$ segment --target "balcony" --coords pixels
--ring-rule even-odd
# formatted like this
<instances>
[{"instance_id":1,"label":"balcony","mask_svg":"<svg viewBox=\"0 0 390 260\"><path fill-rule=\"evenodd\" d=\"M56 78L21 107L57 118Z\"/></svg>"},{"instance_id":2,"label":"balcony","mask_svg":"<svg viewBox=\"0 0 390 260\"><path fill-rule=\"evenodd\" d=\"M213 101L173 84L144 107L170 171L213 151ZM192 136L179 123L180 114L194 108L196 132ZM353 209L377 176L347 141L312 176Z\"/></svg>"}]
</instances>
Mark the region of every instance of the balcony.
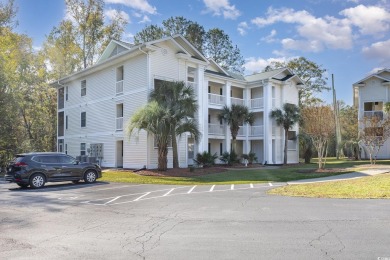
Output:
<instances>
[{"instance_id":1,"label":"balcony","mask_svg":"<svg viewBox=\"0 0 390 260\"><path fill-rule=\"evenodd\" d=\"M195 90L197 89L197 83L189 81L186 82L187 86L188 86Z\"/></svg>"},{"instance_id":2,"label":"balcony","mask_svg":"<svg viewBox=\"0 0 390 260\"><path fill-rule=\"evenodd\" d=\"M117 81L116 84L116 95L120 95L123 94L123 80L119 81Z\"/></svg>"},{"instance_id":3,"label":"balcony","mask_svg":"<svg viewBox=\"0 0 390 260\"><path fill-rule=\"evenodd\" d=\"M263 125L258 125L256 126L250 126L249 131L249 136L253 137L257 137L264 136L264 129Z\"/></svg>"},{"instance_id":4,"label":"balcony","mask_svg":"<svg viewBox=\"0 0 390 260\"><path fill-rule=\"evenodd\" d=\"M234 105L232 104L239 105L245 105L245 103L244 99L231 97L231 104Z\"/></svg>"},{"instance_id":5,"label":"balcony","mask_svg":"<svg viewBox=\"0 0 390 260\"><path fill-rule=\"evenodd\" d=\"M240 137L244 137L246 136L246 132L247 126L240 126L237 136Z\"/></svg>"},{"instance_id":6,"label":"balcony","mask_svg":"<svg viewBox=\"0 0 390 260\"><path fill-rule=\"evenodd\" d=\"M260 109L264 108L264 103L263 98L256 98L254 99L250 99L250 103L249 108L252 109Z\"/></svg>"},{"instance_id":7,"label":"balcony","mask_svg":"<svg viewBox=\"0 0 390 260\"><path fill-rule=\"evenodd\" d=\"M222 124L209 124L208 127L208 134L211 135L225 135L225 126L224 124L220 125Z\"/></svg>"},{"instance_id":8,"label":"balcony","mask_svg":"<svg viewBox=\"0 0 390 260\"><path fill-rule=\"evenodd\" d=\"M375 116L376 117L381 120L384 118L384 114L383 111L364 111L363 113L363 117L367 118L371 118Z\"/></svg>"},{"instance_id":9,"label":"balcony","mask_svg":"<svg viewBox=\"0 0 390 260\"><path fill-rule=\"evenodd\" d=\"M225 105L225 96L216 94L209 93L208 96L209 104L216 105L221 105L221 106Z\"/></svg>"},{"instance_id":10,"label":"balcony","mask_svg":"<svg viewBox=\"0 0 390 260\"><path fill-rule=\"evenodd\" d=\"M122 131L123 129L123 117L118 117L120 118L116 118L116 130L118 131Z\"/></svg>"}]
</instances>

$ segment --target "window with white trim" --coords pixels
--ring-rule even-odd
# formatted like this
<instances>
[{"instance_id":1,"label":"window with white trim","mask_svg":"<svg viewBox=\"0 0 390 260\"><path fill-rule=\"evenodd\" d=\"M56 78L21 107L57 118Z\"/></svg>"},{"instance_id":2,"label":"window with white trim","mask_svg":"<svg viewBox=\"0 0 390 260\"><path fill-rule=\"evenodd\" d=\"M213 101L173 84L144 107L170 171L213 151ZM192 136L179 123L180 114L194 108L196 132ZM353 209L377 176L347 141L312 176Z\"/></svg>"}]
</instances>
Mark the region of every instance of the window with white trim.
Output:
<instances>
[{"instance_id":1,"label":"window with white trim","mask_svg":"<svg viewBox=\"0 0 390 260\"><path fill-rule=\"evenodd\" d=\"M86 155L86 143L80 143L80 155Z\"/></svg>"},{"instance_id":2,"label":"window with white trim","mask_svg":"<svg viewBox=\"0 0 390 260\"><path fill-rule=\"evenodd\" d=\"M82 80L81 83L81 96L86 96L87 90L86 80Z\"/></svg>"},{"instance_id":3,"label":"window with white trim","mask_svg":"<svg viewBox=\"0 0 390 260\"><path fill-rule=\"evenodd\" d=\"M296 131L288 131L288 139L287 146L288 150L296 150L297 148L297 140Z\"/></svg>"},{"instance_id":4,"label":"window with white trim","mask_svg":"<svg viewBox=\"0 0 390 260\"><path fill-rule=\"evenodd\" d=\"M86 112L81 112L81 127L86 127Z\"/></svg>"}]
</instances>

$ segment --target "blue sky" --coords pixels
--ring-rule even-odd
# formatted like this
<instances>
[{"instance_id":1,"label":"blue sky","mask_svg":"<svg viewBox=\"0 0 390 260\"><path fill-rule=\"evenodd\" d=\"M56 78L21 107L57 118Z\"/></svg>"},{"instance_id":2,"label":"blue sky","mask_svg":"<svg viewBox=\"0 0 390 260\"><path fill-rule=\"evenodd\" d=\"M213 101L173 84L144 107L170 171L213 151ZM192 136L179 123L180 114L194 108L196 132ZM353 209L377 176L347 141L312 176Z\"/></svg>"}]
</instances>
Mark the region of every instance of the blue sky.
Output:
<instances>
[{"instance_id":1,"label":"blue sky","mask_svg":"<svg viewBox=\"0 0 390 260\"><path fill-rule=\"evenodd\" d=\"M338 100L343 100L348 104L352 104L352 84L379 68L390 68L390 0L303 0L297 1L275 0L271 1L259 0L104 0L107 20L113 12L120 12L129 22L123 39L131 43L133 35L149 24L156 24L161 25L162 21L172 16L183 16L204 26L206 30L216 27L223 29L230 37L234 44L238 45L246 61L246 74L260 71L272 60L282 61L296 57L303 56L321 65L328 70L329 85L331 85L331 74L334 74ZM15 0L19 10L17 18L20 24L15 30L20 33L24 33L32 37L34 46L39 48L53 27L57 25L66 15L65 5L63 0ZM332 93L326 93L318 96L330 102Z\"/></svg>"}]
</instances>

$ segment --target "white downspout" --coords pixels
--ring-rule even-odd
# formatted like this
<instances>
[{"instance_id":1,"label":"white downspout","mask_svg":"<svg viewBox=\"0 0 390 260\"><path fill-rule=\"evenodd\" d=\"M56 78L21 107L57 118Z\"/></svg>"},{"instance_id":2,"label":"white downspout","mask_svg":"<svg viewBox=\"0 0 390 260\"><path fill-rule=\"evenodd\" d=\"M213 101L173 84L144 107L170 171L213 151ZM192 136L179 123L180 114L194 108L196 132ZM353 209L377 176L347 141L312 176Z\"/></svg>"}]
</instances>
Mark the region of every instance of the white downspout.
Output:
<instances>
[{"instance_id":1,"label":"white downspout","mask_svg":"<svg viewBox=\"0 0 390 260\"><path fill-rule=\"evenodd\" d=\"M144 52L146 51L142 50L141 46L138 47L139 51L140 51L146 55L147 59L147 94L149 95L151 87L150 70L150 56L149 52ZM146 157L147 163L146 168L149 168L150 164L150 146L148 143L147 148L147 159ZM147 141L149 138L149 134L147 134Z\"/></svg>"}]
</instances>

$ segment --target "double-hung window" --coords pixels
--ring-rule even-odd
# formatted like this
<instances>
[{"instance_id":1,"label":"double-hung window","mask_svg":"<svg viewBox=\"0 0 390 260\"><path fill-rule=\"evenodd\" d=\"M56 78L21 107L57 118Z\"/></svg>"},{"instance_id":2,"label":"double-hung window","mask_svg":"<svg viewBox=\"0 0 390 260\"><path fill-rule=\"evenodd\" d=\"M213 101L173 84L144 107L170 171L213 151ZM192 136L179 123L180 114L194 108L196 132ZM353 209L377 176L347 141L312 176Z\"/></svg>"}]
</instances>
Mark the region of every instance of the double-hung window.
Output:
<instances>
[{"instance_id":1,"label":"double-hung window","mask_svg":"<svg viewBox=\"0 0 390 260\"><path fill-rule=\"evenodd\" d=\"M81 127L86 127L86 112L81 112Z\"/></svg>"},{"instance_id":2,"label":"double-hung window","mask_svg":"<svg viewBox=\"0 0 390 260\"><path fill-rule=\"evenodd\" d=\"M81 83L81 96L86 96L87 91L87 87L86 80L82 80Z\"/></svg>"}]
</instances>

